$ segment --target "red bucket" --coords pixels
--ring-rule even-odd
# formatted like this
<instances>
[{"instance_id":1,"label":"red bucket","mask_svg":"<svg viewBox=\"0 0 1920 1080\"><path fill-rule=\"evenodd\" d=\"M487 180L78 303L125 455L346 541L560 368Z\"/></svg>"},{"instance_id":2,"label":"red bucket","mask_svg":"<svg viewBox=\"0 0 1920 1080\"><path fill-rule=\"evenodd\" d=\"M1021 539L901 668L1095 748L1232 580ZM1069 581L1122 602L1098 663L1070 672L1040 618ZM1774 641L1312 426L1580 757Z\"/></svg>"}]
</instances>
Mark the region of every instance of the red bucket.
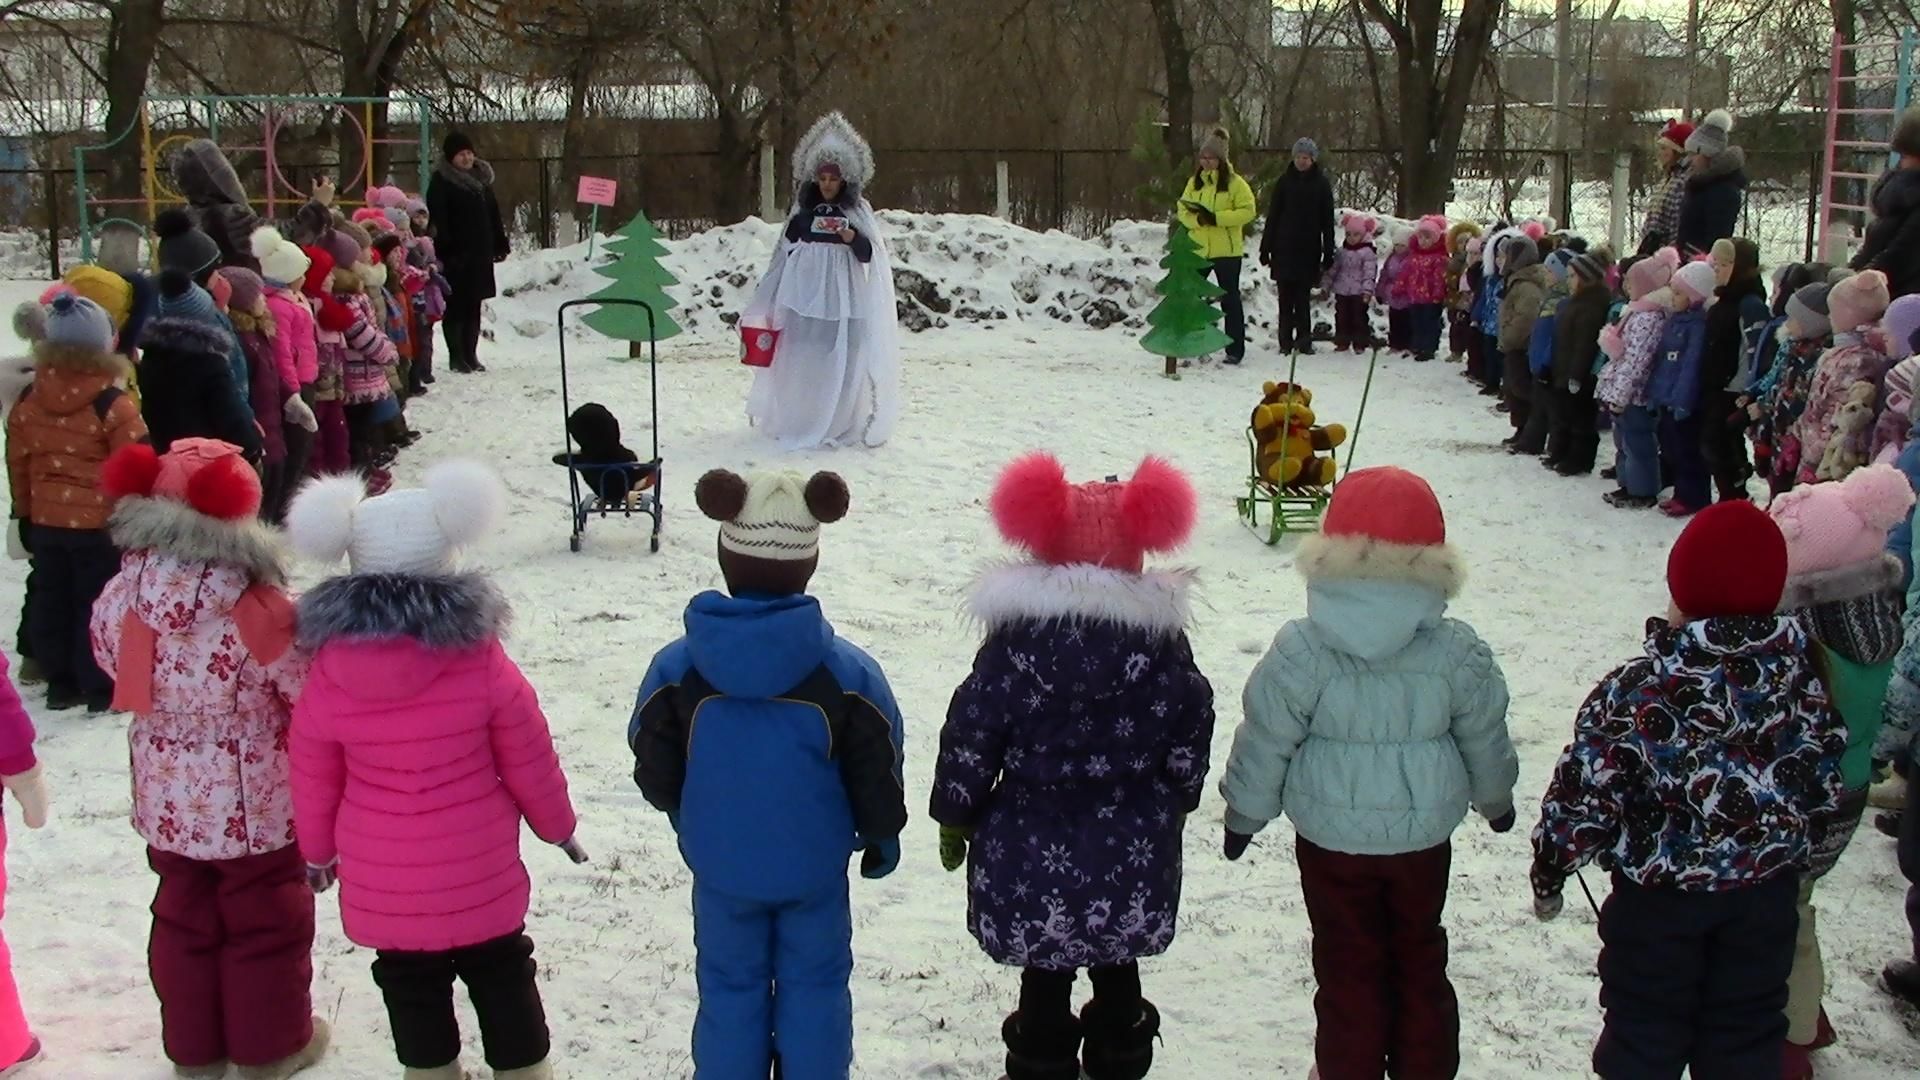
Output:
<instances>
[{"instance_id":1,"label":"red bucket","mask_svg":"<svg viewBox=\"0 0 1920 1080\"><path fill-rule=\"evenodd\" d=\"M765 368L770 367L773 361L779 335L779 331L767 328L742 326L740 332L744 348L741 363L746 366Z\"/></svg>"}]
</instances>

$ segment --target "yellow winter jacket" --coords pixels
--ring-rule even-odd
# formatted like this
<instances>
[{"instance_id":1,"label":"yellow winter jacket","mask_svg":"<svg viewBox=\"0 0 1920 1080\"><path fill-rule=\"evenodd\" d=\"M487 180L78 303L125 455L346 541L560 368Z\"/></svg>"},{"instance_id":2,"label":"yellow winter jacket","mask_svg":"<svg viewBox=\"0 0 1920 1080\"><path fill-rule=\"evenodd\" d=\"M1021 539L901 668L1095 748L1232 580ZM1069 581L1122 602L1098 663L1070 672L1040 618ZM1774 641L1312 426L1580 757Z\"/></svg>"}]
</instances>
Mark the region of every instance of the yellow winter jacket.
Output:
<instances>
[{"instance_id":1,"label":"yellow winter jacket","mask_svg":"<svg viewBox=\"0 0 1920 1080\"><path fill-rule=\"evenodd\" d=\"M1190 179L1182 196L1178 215L1181 222L1192 234L1204 255L1209 259L1238 258L1244 255L1243 229L1256 218L1256 202L1250 186L1237 172L1232 175L1225 191L1219 191L1217 171L1205 171ZM1188 203L1194 203L1206 207L1213 215L1215 222L1212 226L1202 225L1195 211Z\"/></svg>"}]
</instances>

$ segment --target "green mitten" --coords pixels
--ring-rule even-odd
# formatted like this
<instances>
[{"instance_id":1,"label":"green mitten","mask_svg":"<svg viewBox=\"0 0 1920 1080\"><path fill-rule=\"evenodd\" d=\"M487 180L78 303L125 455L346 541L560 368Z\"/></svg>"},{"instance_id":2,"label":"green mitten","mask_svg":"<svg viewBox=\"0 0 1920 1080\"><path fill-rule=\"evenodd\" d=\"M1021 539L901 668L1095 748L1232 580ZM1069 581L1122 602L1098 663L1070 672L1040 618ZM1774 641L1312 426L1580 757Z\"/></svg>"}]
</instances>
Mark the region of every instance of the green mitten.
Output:
<instances>
[{"instance_id":1,"label":"green mitten","mask_svg":"<svg viewBox=\"0 0 1920 1080\"><path fill-rule=\"evenodd\" d=\"M939 830L939 851L941 863L944 869L949 872L957 871L965 862L972 830L968 828L949 826L941 826Z\"/></svg>"}]
</instances>

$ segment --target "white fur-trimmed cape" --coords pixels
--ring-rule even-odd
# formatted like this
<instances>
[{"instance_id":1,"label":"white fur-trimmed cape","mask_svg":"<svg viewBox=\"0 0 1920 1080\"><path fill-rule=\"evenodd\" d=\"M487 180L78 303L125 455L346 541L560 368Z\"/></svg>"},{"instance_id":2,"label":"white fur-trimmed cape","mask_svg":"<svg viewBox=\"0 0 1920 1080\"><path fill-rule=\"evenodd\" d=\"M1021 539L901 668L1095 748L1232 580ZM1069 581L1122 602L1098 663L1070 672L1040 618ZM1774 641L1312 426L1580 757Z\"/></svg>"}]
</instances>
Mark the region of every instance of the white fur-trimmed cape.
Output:
<instances>
[{"instance_id":1,"label":"white fur-trimmed cape","mask_svg":"<svg viewBox=\"0 0 1920 1080\"><path fill-rule=\"evenodd\" d=\"M1088 564L1051 565L1031 563L1009 563L988 568L978 577L967 598L967 613L989 631L1018 622L1052 620L1115 625L1171 635L1183 631L1192 620L1191 591L1196 576L1191 570L1159 570L1133 574Z\"/></svg>"}]
</instances>

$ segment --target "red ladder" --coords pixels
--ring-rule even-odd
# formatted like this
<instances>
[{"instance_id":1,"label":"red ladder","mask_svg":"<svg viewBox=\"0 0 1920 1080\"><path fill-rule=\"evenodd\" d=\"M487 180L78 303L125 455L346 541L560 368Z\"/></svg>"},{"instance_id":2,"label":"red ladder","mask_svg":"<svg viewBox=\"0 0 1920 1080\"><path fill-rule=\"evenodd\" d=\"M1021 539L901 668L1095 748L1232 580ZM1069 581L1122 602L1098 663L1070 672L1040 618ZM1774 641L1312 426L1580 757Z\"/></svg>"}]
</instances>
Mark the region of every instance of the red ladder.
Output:
<instances>
[{"instance_id":1,"label":"red ladder","mask_svg":"<svg viewBox=\"0 0 1920 1080\"><path fill-rule=\"evenodd\" d=\"M1835 250L1835 226L1846 228L1845 248L1861 234L1871 214L1865 194L1889 157L1888 143L1900 113L1905 110L1910 96L1916 35L1911 29L1898 36L1849 42L1837 32L1833 37L1825 134L1826 145L1817 246L1820 260L1828 262L1847 258L1849 250ZM1855 100L1853 107L1843 107L1843 89L1852 86ZM1853 117L1848 126L1850 138L1841 138L1841 116Z\"/></svg>"}]
</instances>

